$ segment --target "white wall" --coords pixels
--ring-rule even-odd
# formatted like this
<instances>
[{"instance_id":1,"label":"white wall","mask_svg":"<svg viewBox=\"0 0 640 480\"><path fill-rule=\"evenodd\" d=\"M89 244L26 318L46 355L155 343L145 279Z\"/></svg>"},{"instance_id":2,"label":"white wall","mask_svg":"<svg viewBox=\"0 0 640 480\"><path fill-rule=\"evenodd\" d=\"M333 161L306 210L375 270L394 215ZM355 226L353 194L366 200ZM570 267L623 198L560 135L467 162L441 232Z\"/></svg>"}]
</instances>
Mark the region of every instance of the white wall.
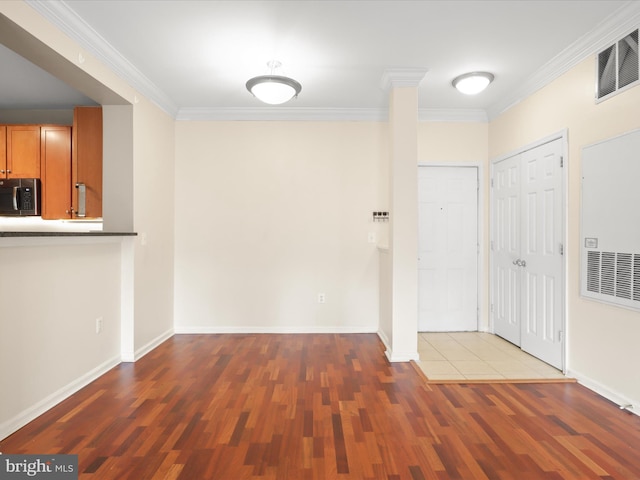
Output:
<instances>
[{"instance_id":1,"label":"white wall","mask_svg":"<svg viewBox=\"0 0 640 480\"><path fill-rule=\"evenodd\" d=\"M103 372L120 361L120 242L113 239L107 244L85 244L80 241L22 240L27 246L6 246L18 244L18 239L0 238L0 263L2 270L0 278L0 383L2 390L0 397L0 438L4 437ZM103 331L96 335L96 320L100 316L103 320Z\"/></svg>"},{"instance_id":2,"label":"white wall","mask_svg":"<svg viewBox=\"0 0 640 480\"><path fill-rule=\"evenodd\" d=\"M368 243L368 232L378 233L380 226L372 222L372 212L380 208L380 162L388 155L386 125L381 123L368 122L176 122L176 202L175 321L176 331L264 331L375 332L378 328L378 254L375 243ZM317 293L326 293L326 304L317 304Z\"/></svg>"},{"instance_id":3,"label":"white wall","mask_svg":"<svg viewBox=\"0 0 640 480\"><path fill-rule=\"evenodd\" d=\"M580 277L580 213L581 149L585 146L640 127L640 88L635 87L597 105L594 101L595 69L595 58L589 58L549 85L512 108L491 123L489 147L492 159L564 129L568 128L569 157L565 165L568 170L568 209L566 254L567 258L567 308L568 312L567 337L568 356L567 363L569 373L587 385L621 403L632 403L640 408L640 350L637 346L637 340L640 336L640 312L607 305L580 297L579 293Z\"/></svg>"},{"instance_id":4,"label":"white wall","mask_svg":"<svg viewBox=\"0 0 640 480\"><path fill-rule=\"evenodd\" d=\"M133 178L134 208L134 230L139 233L135 243L134 284L134 342L136 350L141 354L173 334L174 228L174 157L175 153L174 122L170 116L160 111L146 99L142 98L134 106L134 124L133 128L134 150Z\"/></svg>"}]
</instances>

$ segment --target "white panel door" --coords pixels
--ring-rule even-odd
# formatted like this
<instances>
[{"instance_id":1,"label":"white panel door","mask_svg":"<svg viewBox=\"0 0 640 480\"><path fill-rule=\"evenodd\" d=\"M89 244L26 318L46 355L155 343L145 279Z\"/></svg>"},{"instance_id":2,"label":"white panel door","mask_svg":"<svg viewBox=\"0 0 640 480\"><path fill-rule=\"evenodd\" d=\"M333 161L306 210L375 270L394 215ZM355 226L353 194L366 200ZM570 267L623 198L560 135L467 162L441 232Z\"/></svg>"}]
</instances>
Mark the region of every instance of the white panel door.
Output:
<instances>
[{"instance_id":1,"label":"white panel door","mask_svg":"<svg viewBox=\"0 0 640 480\"><path fill-rule=\"evenodd\" d=\"M523 181L520 267L522 279L522 313L523 325L521 341L522 349L558 368L562 368L562 340L564 299L562 246L563 198L561 160L563 142L559 139L523 153L522 157Z\"/></svg>"},{"instance_id":2,"label":"white panel door","mask_svg":"<svg viewBox=\"0 0 640 480\"><path fill-rule=\"evenodd\" d=\"M562 230L564 209L561 160L562 140L558 139L494 164L493 191L493 266L493 316L495 333L515 344L533 355L558 368L562 368L564 291L562 248L563 236Z\"/></svg>"},{"instance_id":3,"label":"white panel door","mask_svg":"<svg viewBox=\"0 0 640 480\"><path fill-rule=\"evenodd\" d=\"M493 283L494 299L493 306L494 328L495 333L516 345L521 345L520 298L520 269L517 264L520 254L520 196L521 186L520 173L521 155L516 155L494 165L493 186L494 203L493 224L494 231L492 244L493 252Z\"/></svg>"},{"instance_id":4,"label":"white panel door","mask_svg":"<svg viewBox=\"0 0 640 480\"><path fill-rule=\"evenodd\" d=\"M478 172L476 167L419 167L419 331L477 331L478 301L477 272L478 264Z\"/></svg>"}]
</instances>

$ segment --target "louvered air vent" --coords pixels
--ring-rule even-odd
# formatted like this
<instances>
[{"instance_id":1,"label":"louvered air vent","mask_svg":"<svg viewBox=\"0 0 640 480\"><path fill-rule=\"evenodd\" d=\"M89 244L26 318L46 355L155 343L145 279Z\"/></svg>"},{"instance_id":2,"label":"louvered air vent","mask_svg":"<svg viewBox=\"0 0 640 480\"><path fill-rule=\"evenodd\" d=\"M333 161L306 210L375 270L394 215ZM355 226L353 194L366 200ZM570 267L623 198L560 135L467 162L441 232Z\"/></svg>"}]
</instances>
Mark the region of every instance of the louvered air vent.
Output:
<instances>
[{"instance_id":1,"label":"louvered air vent","mask_svg":"<svg viewBox=\"0 0 640 480\"><path fill-rule=\"evenodd\" d=\"M613 45L600 52L597 57L598 67L597 90L597 99L600 100L624 88L637 82L640 77L639 64L638 37L638 29L631 33Z\"/></svg>"},{"instance_id":2,"label":"louvered air vent","mask_svg":"<svg viewBox=\"0 0 640 480\"><path fill-rule=\"evenodd\" d=\"M610 296L633 301L640 302L640 254L604 252L590 250L587 254L587 291L592 293Z\"/></svg>"}]
</instances>

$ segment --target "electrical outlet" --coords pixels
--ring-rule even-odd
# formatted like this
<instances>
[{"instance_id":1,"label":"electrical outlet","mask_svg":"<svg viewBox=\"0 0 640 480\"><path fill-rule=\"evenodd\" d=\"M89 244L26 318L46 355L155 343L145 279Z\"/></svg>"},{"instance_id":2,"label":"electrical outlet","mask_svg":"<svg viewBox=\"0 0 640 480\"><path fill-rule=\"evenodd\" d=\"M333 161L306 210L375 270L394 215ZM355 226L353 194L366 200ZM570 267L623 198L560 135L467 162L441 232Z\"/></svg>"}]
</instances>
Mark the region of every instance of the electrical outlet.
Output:
<instances>
[{"instance_id":1,"label":"electrical outlet","mask_svg":"<svg viewBox=\"0 0 640 480\"><path fill-rule=\"evenodd\" d=\"M101 333L103 326L103 317L100 317L96 319L96 334L97 334Z\"/></svg>"},{"instance_id":2,"label":"electrical outlet","mask_svg":"<svg viewBox=\"0 0 640 480\"><path fill-rule=\"evenodd\" d=\"M323 304L326 302L326 298L325 293L318 293L318 295L317 299L318 303Z\"/></svg>"}]
</instances>

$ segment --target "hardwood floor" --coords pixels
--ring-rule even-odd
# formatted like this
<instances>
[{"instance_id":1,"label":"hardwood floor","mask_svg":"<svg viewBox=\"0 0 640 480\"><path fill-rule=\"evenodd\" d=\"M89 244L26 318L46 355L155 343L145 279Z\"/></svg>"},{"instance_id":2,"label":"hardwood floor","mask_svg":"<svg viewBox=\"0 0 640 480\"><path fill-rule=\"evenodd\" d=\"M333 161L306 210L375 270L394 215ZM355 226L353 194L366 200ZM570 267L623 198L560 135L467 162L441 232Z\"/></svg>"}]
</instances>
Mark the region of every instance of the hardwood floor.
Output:
<instances>
[{"instance_id":1,"label":"hardwood floor","mask_svg":"<svg viewBox=\"0 0 640 480\"><path fill-rule=\"evenodd\" d=\"M346 335L176 335L136 363L120 365L0 443L1 453L62 453L79 454L79 479L133 479L227 480L250 479L500 479L510 480L573 479L640 479L640 418L624 411L576 383L488 383L430 384L413 363L388 364L383 346L375 334Z\"/></svg>"}]
</instances>

